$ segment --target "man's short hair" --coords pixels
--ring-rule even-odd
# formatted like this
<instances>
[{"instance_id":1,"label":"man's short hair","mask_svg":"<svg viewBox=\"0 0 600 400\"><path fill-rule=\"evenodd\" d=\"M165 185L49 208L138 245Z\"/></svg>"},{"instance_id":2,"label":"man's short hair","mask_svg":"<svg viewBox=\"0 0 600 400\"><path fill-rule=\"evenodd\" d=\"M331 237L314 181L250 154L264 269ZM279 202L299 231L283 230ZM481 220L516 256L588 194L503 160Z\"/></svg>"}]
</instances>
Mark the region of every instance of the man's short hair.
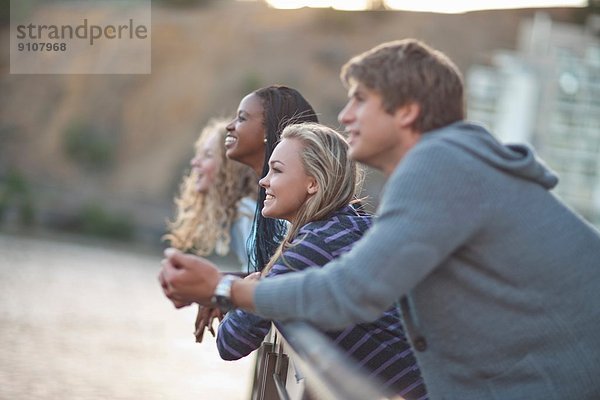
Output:
<instances>
[{"instance_id":1,"label":"man's short hair","mask_svg":"<svg viewBox=\"0 0 600 400\"><path fill-rule=\"evenodd\" d=\"M455 64L444 54L415 39L406 39L384 43L354 57L343 66L340 75L341 79L347 87L355 83L361 83L382 96L385 111L391 114L400 107L413 102L420 106L420 114L413 124L413 129L423 133L464 119L463 77Z\"/></svg>"}]
</instances>

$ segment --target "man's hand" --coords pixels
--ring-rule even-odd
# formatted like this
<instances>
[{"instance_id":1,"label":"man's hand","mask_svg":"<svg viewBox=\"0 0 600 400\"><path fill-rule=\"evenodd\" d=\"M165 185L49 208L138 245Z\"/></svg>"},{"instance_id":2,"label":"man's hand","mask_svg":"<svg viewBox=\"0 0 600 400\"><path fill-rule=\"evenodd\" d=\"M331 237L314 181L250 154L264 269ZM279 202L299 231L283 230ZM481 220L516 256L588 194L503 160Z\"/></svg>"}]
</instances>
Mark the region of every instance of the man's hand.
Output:
<instances>
[{"instance_id":1,"label":"man's hand","mask_svg":"<svg viewBox=\"0 0 600 400\"><path fill-rule=\"evenodd\" d=\"M196 256L185 254L173 248L169 248L164 251L165 258L162 261L162 268L159 274L159 281L166 297L170 299L176 308L188 306L195 302L204 305L209 305L210 301L221 275L217 267L205 259Z\"/></svg>"}]
</instances>

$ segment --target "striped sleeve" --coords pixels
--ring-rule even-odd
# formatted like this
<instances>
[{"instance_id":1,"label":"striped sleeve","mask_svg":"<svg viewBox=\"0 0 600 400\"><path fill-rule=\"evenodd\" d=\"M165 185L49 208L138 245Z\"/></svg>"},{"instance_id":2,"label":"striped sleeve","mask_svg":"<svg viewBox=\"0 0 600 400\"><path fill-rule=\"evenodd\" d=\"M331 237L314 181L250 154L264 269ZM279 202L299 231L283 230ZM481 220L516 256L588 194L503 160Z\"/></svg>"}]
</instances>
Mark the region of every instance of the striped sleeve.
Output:
<instances>
[{"instance_id":1,"label":"striped sleeve","mask_svg":"<svg viewBox=\"0 0 600 400\"><path fill-rule=\"evenodd\" d=\"M216 342L219 353L223 360L237 360L248 355L253 351L259 348L270 328L272 322L242 310L237 309L228 313L219 326ZM334 257L316 244L316 236L308 234L294 246L285 252L285 256L279 258L269 273L267 277L288 273L316 265L323 265Z\"/></svg>"},{"instance_id":2,"label":"striped sleeve","mask_svg":"<svg viewBox=\"0 0 600 400\"><path fill-rule=\"evenodd\" d=\"M222 359L231 361L240 359L248 355L253 351L259 348L269 330L271 325L271 321L239 309L229 311L219 326L216 342L219 353Z\"/></svg>"}]
</instances>

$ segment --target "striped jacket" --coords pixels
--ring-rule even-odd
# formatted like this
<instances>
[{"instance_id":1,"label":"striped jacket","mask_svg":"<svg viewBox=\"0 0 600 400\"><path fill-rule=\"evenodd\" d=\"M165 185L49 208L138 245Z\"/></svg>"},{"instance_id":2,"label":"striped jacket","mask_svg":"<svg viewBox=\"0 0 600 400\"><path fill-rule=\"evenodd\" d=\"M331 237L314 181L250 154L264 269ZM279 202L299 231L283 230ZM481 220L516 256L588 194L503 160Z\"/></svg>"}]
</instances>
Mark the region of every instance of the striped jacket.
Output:
<instances>
[{"instance_id":1,"label":"striped jacket","mask_svg":"<svg viewBox=\"0 0 600 400\"><path fill-rule=\"evenodd\" d=\"M377 321L351 326L342 331L326 332L329 337L387 388L408 399L427 399L426 391L414 357L403 331L397 309L393 308L386 311ZM310 222L301 228L291 247L277 260L266 278L304 269L313 266L322 266L333 259L348 251L371 225L371 217L359 213L349 205L336 212L326 220ZM221 357L226 360L235 360L246 356L259 347L270 329L271 322L242 310L233 310L227 314L218 329L217 344Z\"/></svg>"}]
</instances>

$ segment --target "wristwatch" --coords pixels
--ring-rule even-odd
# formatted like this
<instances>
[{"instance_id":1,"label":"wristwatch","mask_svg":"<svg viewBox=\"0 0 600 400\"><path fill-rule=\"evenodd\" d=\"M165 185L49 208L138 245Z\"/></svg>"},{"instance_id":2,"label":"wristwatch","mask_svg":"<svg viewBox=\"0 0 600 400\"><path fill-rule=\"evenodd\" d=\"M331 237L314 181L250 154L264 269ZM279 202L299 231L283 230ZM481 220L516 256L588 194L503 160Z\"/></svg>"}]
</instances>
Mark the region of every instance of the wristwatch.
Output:
<instances>
[{"instance_id":1,"label":"wristwatch","mask_svg":"<svg viewBox=\"0 0 600 400\"><path fill-rule=\"evenodd\" d=\"M235 307L231 301L231 289L233 282L240 279L240 278L233 275L224 275L219 282L211 299L211 305L218 308L222 311L226 313Z\"/></svg>"}]
</instances>

